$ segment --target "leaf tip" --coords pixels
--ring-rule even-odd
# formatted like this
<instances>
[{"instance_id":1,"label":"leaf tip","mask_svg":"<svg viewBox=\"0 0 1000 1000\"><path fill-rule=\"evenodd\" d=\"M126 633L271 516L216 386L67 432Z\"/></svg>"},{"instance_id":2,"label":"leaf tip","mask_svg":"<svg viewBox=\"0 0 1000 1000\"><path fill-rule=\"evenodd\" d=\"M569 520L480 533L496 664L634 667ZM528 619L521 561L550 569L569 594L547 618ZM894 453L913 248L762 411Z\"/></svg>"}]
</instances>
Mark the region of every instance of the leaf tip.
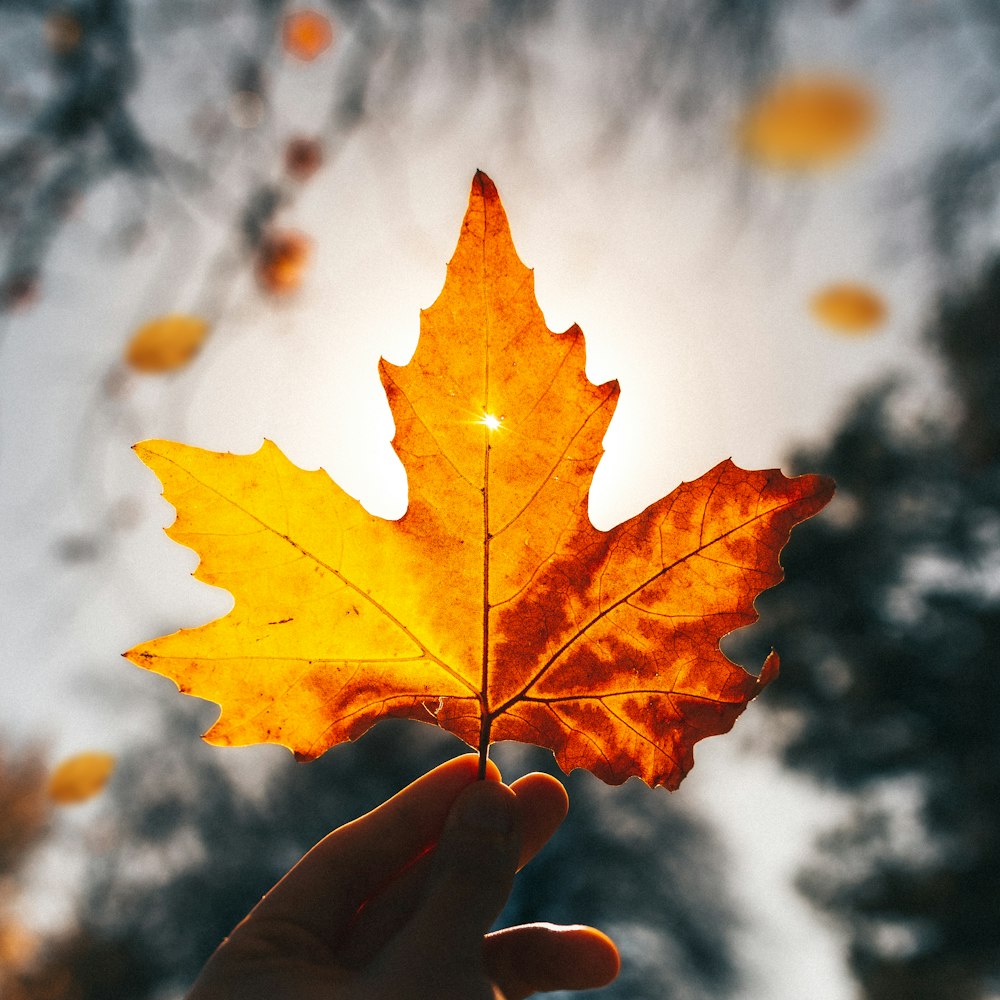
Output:
<instances>
[{"instance_id":1,"label":"leaf tip","mask_svg":"<svg viewBox=\"0 0 1000 1000\"><path fill-rule=\"evenodd\" d=\"M477 194L487 202L497 201L499 197L497 189L491 178L481 169L477 169L473 181L473 194Z\"/></svg>"},{"instance_id":2,"label":"leaf tip","mask_svg":"<svg viewBox=\"0 0 1000 1000\"><path fill-rule=\"evenodd\" d=\"M801 499L806 505L799 520L805 520L817 514L827 506L836 492L836 481L831 477L820 474L808 474L797 478L803 485Z\"/></svg>"},{"instance_id":3,"label":"leaf tip","mask_svg":"<svg viewBox=\"0 0 1000 1000\"><path fill-rule=\"evenodd\" d=\"M152 657L146 652L143 645L139 645L121 653L123 658L137 665L141 665L139 660L148 660Z\"/></svg>"},{"instance_id":4,"label":"leaf tip","mask_svg":"<svg viewBox=\"0 0 1000 1000\"><path fill-rule=\"evenodd\" d=\"M757 679L757 687L756 694L758 694L768 685L779 676L780 668L780 658L776 650L772 648L765 660L760 673Z\"/></svg>"},{"instance_id":5,"label":"leaf tip","mask_svg":"<svg viewBox=\"0 0 1000 1000\"><path fill-rule=\"evenodd\" d=\"M158 457L165 448L176 443L158 439L147 439L134 443L131 447L133 451L145 465L153 469L153 461Z\"/></svg>"}]
</instances>

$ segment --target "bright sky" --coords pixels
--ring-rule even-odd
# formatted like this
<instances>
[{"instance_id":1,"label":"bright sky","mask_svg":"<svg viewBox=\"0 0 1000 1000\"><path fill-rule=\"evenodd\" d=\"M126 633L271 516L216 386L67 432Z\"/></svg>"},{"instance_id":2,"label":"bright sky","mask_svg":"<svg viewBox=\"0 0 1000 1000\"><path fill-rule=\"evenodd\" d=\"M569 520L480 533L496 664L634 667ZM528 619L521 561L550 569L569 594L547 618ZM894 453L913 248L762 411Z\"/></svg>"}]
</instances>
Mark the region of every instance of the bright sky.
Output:
<instances>
[{"instance_id":1,"label":"bright sky","mask_svg":"<svg viewBox=\"0 0 1000 1000\"><path fill-rule=\"evenodd\" d=\"M881 98L884 125L862 154L840 168L795 180L759 172L740 161L732 139L739 108L716 101L696 129L673 124L654 107L637 107L626 134L608 141L598 109L630 56L593 43L567 11L531 45L531 100L519 104L498 77L457 91L435 67L433 49L402 104L355 131L308 187L286 220L314 237L317 252L306 285L295 301L274 305L243 284L195 364L172 378L131 378L126 395L108 403L101 388L132 328L157 313L194 308L204 268L224 229L158 195L148 238L130 259L111 258L105 250L120 196L115 189L96 191L58 241L39 306L9 323L0 353L0 583L0 663L6 692L4 718L27 734L49 733L54 755L126 742L143 724L121 708L159 683L120 661L118 654L140 640L225 613L230 599L189 579L196 557L168 541L158 529L172 519L155 479L127 449L141 437L168 437L219 450L253 451L266 435L303 468L322 466L374 513L397 518L405 508L405 476L389 445L393 427L375 372L379 355L403 364L415 346L419 314L439 293L476 168L487 170L501 191L521 258L535 270L537 298L553 330L578 322L586 336L591 380L619 379L623 390L593 491L593 521L607 528L727 457L754 469L783 465L793 443L821 438L858 388L890 369L907 368L929 377L918 346L921 323L936 286L926 243L925 204L913 180L951 139L973 125L964 89L977 72L975 39L945 16L948 3L861 3L851 17L836 17L824 4L802 4L783 23L781 50L787 66L853 73ZM835 941L789 885L814 829L830 820L830 804L734 736L704 744L684 791L727 822L736 880L756 910L744 940L754 979L746 1000L848 1000ZM889 322L871 338L837 337L809 316L807 299L819 286L841 279L863 279L889 301ZM93 516L128 498L136 522L94 561L59 567L52 559L60 535L93 532ZM307 100L330 70L319 64L282 68L275 98L290 132L315 126L316 110ZM136 112L170 139L182 127L156 73L149 73ZM224 198L209 214L229 223Z\"/></svg>"}]
</instances>

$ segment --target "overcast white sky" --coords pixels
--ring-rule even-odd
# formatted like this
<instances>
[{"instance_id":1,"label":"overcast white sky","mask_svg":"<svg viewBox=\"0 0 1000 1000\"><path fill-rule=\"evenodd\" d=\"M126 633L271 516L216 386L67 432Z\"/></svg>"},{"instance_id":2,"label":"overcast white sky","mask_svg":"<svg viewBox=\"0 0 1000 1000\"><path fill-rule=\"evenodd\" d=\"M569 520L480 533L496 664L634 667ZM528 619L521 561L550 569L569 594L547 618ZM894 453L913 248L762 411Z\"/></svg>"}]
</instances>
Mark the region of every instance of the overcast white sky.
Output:
<instances>
[{"instance_id":1,"label":"overcast white sky","mask_svg":"<svg viewBox=\"0 0 1000 1000\"><path fill-rule=\"evenodd\" d=\"M748 468L781 466L795 442L820 439L860 386L901 367L932 378L919 349L920 328L937 283L918 178L939 151L979 125L970 87L984 67L958 3L878 0L840 17L819 0L796 5L782 23L779 50L784 69L841 71L870 85L882 107L882 128L860 155L839 168L797 179L764 174L741 161L732 139L739 105L719 99L694 126L679 125L654 105L637 107L628 131L605 147L602 107L632 56L584 32L570 4L528 47L531 82L526 103L515 97L499 71L460 88L443 69L447 24L399 103L383 97L378 114L351 134L284 219L316 240L316 256L301 294L288 303L270 304L244 281L195 364L173 377L131 378L116 397L103 388L133 327L158 313L195 309L204 273L239 204L224 195L244 178L238 157L220 164L211 204L166 193L154 197L147 237L128 259L106 251L123 213L121 187L110 185L89 197L58 239L38 305L8 320L0 352L0 648L5 726L50 739L54 757L81 749L121 745L142 728L127 699L163 697L165 684L122 662L118 653L143 639L225 613L230 599L190 580L194 554L170 543L158 529L172 519L155 479L128 450L141 437L169 437L220 450L253 451L266 435L306 469L321 466L376 513L396 517L405 508L405 477L388 444L393 428L374 370L380 354L401 364L415 346L419 310L438 296L476 168L486 169L500 188L521 258L535 270L537 297L553 330L578 322L587 338L591 380L619 379L623 391L594 488L594 523L606 528L728 456ZM735 734L703 745L683 791L731 822L729 839L758 917L746 933L754 980L747 1000L848 1000L835 941L788 885L817 823L829 823L831 805L759 755L741 759L747 740ZM181 145L191 111L184 80L207 52L180 35L165 52L151 47L135 113L166 145ZM867 339L836 336L811 319L806 302L816 288L840 279L862 279L882 292L891 310L885 327ZM314 100L355 41L347 34L326 63L275 66L275 107L282 135L313 128L326 109ZM96 534L108 539L94 559L67 565L55 559L62 538ZM132 526L107 532L102 521L116 510L132 511ZM996 242L995 218L969 239Z\"/></svg>"}]
</instances>

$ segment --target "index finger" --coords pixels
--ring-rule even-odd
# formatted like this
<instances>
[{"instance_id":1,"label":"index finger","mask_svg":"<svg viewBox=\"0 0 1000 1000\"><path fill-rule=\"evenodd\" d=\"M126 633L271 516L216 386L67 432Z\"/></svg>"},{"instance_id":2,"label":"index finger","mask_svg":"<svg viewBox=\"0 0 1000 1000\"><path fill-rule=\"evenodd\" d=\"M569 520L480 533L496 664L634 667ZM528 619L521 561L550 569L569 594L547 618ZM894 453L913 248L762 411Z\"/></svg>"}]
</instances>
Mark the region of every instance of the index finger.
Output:
<instances>
[{"instance_id":1,"label":"index finger","mask_svg":"<svg viewBox=\"0 0 1000 1000\"><path fill-rule=\"evenodd\" d=\"M371 961L394 935L412 919L425 896L433 852L428 851L418 857L394 879L383 886L368 900L351 925L338 940L338 958L345 966L359 968ZM543 847L565 817L569 804L562 784L548 774L530 774L509 785L516 797L514 805L521 837L521 849L517 869L521 868Z\"/></svg>"},{"instance_id":2,"label":"index finger","mask_svg":"<svg viewBox=\"0 0 1000 1000\"><path fill-rule=\"evenodd\" d=\"M478 778L478 755L470 754L453 759L427 773L374 810L330 833L304 856L257 905L244 923L271 921L295 924L333 947L365 901L431 848L439 837L452 804L463 789ZM487 778L500 781L500 773L494 764L488 761Z\"/></svg>"}]
</instances>

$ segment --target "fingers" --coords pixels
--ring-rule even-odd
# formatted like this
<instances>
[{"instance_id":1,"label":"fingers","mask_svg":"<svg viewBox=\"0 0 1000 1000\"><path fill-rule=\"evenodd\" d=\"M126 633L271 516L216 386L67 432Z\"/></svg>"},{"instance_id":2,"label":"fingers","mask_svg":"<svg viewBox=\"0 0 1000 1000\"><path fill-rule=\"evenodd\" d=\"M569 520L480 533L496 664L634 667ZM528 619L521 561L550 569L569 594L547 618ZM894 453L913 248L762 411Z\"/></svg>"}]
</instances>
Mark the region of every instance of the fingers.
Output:
<instances>
[{"instance_id":1,"label":"fingers","mask_svg":"<svg viewBox=\"0 0 1000 1000\"><path fill-rule=\"evenodd\" d=\"M539 992L562 990L583 990L604 986L617 976L621 964L616 945L605 935L591 927L558 927L547 924L531 924L507 929L487 936L482 948L487 972L500 989L506 1000L521 1000Z\"/></svg>"},{"instance_id":2,"label":"fingers","mask_svg":"<svg viewBox=\"0 0 1000 1000\"><path fill-rule=\"evenodd\" d=\"M479 782L464 789L456 800L435 850L420 903L415 913L368 969L372 983L408 982L410 996L449 998L484 996L488 982L483 959L483 937L507 902L520 855L521 833L515 792L498 782Z\"/></svg>"},{"instance_id":3,"label":"fingers","mask_svg":"<svg viewBox=\"0 0 1000 1000\"><path fill-rule=\"evenodd\" d=\"M453 803L464 788L477 781L478 756L466 755L443 764L411 784L387 802L362 817L332 832L311 850L295 866L262 900L244 923L270 921L298 926L334 948L362 905L437 841ZM491 762L487 768L491 786L499 781L499 770Z\"/></svg>"},{"instance_id":4,"label":"fingers","mask_svg":"<svg viewBox=\"0 0 1000 1000\"><path fill-rule=\"evenodd\" d=\"M456 800L434 852L420 904L400 937L405 939L405 948L432 966L445 964L446 960L479 954L483 937L503 908L510 891L520 855L521 833L515 792L498 782L480 782L463 790Z\"/></svg>"},{"instance_id":5,"label":"fingers","mask_svg":"<svg viewBox=\"0 0 1000 1000\"><path fill-rule=\"evenodd\" d=\"M417 911L425 897L427 882L434 855L429 853L419 858L367 903L345 934L338 951L338 958L348 967L359 968L371 960L397 932L405 926ZM518 869L532 858L550 838L566 815L568 800L564 788L556 779L544 774L532 774L517 780L510 786L515 795L516 822L521 832L521 845L518 861Z\"/></svg>"},{"instance_id":6,"label":"fingers","mask_svg":"<svg viewBox=\"0 0 1000 1000\"><path fill-rule=\"evenodd\" d=\"M516 796L518 808L522 821L522 839L518 870L534 857L548 841L565 818L568 810L568 796L562 784L552 776L544 773L531 773L512 783L510 787Z\"/></svg>"}]
</instances>

